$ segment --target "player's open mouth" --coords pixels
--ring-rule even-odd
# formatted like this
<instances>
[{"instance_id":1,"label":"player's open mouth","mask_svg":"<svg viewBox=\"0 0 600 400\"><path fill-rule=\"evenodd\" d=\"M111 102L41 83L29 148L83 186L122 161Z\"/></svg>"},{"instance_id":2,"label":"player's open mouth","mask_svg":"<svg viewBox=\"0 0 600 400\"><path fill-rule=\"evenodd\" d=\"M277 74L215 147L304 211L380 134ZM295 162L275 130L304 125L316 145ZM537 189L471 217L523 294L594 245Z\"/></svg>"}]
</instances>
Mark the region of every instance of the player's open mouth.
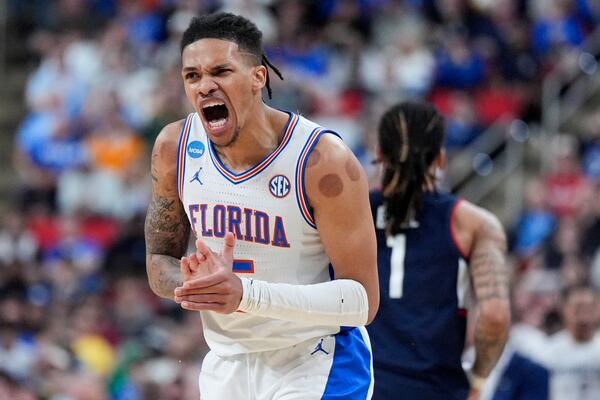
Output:
<instances>
[{"instance_id":1,"label":"player's open mouth","mask_svg":"<svg viewBox=\"0 0 600 400\"><path fill-rule=\"evenodd\" d=\"M229 116L229 112L224 102L220 101L213 101L206 104L202 106L202 112L205 120L211 130L218 130L226 125Z\"/></svg>"}]
</instances>

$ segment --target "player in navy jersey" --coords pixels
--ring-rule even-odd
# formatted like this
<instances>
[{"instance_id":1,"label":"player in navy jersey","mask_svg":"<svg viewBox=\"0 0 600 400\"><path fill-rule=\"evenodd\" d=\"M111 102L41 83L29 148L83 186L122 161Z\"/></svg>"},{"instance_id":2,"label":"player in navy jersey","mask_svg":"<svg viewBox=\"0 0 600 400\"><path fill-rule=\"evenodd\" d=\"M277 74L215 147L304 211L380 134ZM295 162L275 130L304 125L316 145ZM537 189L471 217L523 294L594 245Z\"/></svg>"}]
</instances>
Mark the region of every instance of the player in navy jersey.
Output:
<instances>
[{"instance_id":1,"label":"player in navy jersey","mask_svg":"<svg viewBox=\"0 0 600 400\"><path fill-rule=\"evenodd\" d=\"M262 99L263 87L270 96L268 68L273 68L262 50L262 34L255 24L241 16L219 12L194 18L182 36L182 78L186 95L195 110L184 119L167 125L157 137L152 156L153 195L148 210L145 228L148 282L156 295L176 301L183 309L201 312L204 335L210 350L202 363L199 381L202 400L264 400L371 399L373 383L370 346L364 325L374 318L379 301L375 235L370 215L367 178L357 159L334 132L323 128L301 116L269 107ZM196 248L190 255L186 252L190 233L194 235Z\"/></svg>"},{"instance_id":2,"label":"player in navy jersey","mask_svg":"<svg viewBox=\"0 0 600 400\"><path fill-rule=\"evenodd\" d=\"M495 216L479 207L448 194L437 193L435 186L435 174L444 164L444 120L434 108L426 104L407 102L392 106L382 117L379 128L379 161L383 166L381 192L371 193L371 204L376 226L381 297L378 317L368 328L373 346L375 377L374 399L384 400L397 399L440 400L475 398L498 359L505 343L510 322L507 269L505 263L506 242L502 227ZM461 358L465 341L470 281L479 304L475 333L476 360L468 375L461 367Z\"/></svg>"}]
</instances>

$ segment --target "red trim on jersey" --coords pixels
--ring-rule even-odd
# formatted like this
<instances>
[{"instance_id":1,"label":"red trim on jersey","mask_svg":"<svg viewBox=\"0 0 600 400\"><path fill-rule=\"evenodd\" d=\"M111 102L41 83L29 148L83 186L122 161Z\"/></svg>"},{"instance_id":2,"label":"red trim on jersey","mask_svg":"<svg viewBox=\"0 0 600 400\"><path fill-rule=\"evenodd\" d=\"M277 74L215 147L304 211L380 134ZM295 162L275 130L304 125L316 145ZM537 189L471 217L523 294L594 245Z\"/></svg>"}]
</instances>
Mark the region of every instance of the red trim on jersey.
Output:
<instances>
[{"instance_id":1,"label":"red trim on jersey","mask_svg":"<svg viewBox=\"0 0 600 400\"><path fill-rule=\"evenodd\" d=\"M185 122L180 142L179 155L178 181L178 191L180 199L183 203L183 187L185 167L185 150L187 146L187 142L190 132L191 122L193 118L193 114L190 114L187 118Z\"/></svg>"},{"instance_id":2,"label":"red trim on jersey","mask_svg":"<svg viewBox=\"0 0 600 400\"><path fill-rule=\"evenodd\" d=\"M312 149L315 143L319 138L323 129L319 128L314 131L311 137L309 138L308 143L305 147L303 152L300 156L299 166L296 178L297 182L299 182L298 188L299 194L299 198L301 207L301 211L305 218L314 226L316 226L315 222L309 210L309 207L306 201L306 197L304 191L304 172L306 160Z\"/></svg>"}]
</instances>

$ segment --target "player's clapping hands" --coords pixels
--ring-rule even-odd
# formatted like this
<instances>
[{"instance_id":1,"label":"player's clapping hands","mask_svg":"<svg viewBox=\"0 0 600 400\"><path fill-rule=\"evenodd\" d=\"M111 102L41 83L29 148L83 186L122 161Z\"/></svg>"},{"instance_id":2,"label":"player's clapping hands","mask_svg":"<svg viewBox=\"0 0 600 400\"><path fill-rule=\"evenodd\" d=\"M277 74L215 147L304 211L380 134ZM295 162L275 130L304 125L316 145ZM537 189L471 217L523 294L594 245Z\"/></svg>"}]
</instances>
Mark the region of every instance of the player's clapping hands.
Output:
<instances>
[{"instance_id":1,"label":"player's clapping hands","mask_svg":"<svg viewBox=\"0 0 600 400\"><path fill-rule=\"evenodd\" d=\"M232 232L228 232L225 237L223 250L219 253L212 251L200 237L196 242L196 252L188 257L182 257L180 265L184 280L183 286L175 288L174 299L182 308L193 311L208 310L226 314L236 311L242 298L242 285L240 280L232 271L235 238Z\"/></svg>"}]
</instances>

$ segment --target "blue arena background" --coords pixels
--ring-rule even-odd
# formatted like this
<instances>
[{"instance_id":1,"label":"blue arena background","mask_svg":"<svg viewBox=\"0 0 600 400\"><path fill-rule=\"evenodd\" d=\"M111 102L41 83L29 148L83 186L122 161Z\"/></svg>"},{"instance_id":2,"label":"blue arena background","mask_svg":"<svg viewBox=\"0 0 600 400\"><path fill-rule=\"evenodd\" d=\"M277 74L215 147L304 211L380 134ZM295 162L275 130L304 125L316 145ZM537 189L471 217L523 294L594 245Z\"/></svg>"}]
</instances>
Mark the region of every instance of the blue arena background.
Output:
<instances>
[{"instance_id":1,"label":"blue arena background","mask_svg":"<svg viewBox=\"0 0 600 400\"><path fill-rule=\"evenodd\" d=\"M372 164L377 120L387 106L405 98L431 101L446 116L448 164L441 186L497 213L509 234L515 328L532 329L532 335L516 335L510 349L543 347L552 335L563 330L560 291L582 283L600 287L600 83L597 60L600 54L600 4L590 0L96 0L0 0L0 342L0 399L118 399L198 399L197 374L206 350L199 317L153 295L146 281L143 221L150 194L149 157L152 143L161 127L192 112L181 89L179 37L192 16L218 10L237 12L255 21L264 34L265 50L286 80L271 79L274 106L302 114L336 130L359 157L375 188L377 170ZM519 363L507 361L497 375L523 378L513 369L545 362L533 351L517 353ZM600 379L600 365L572 365L576 379ZM490 387L484 398L508 398L507 392ZM586 398L600 398L593 388ZM589 348L600 359L599 346ZM600 324L600 311L595 318L596 329Z\"/></svg>"}]
</instances>

